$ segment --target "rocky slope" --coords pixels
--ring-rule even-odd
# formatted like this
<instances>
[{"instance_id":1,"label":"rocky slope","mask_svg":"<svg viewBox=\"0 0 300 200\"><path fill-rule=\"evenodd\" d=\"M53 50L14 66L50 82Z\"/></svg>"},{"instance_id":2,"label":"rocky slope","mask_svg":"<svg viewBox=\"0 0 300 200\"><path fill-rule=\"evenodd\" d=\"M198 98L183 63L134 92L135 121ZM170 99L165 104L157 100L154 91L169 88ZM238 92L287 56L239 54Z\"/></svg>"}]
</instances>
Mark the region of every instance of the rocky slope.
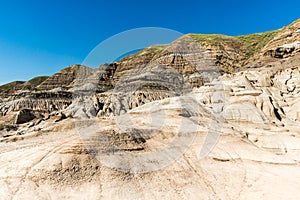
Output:
<instances>
[{"instance_id":1,"label":"rocky slope","mask_svg":"<svg viewBox=\"0 0 300 200\"><path fill-rule=\"evenodd\" d=\"M110 64L105 64L95 69L80 65L71 66L49 77L38 77L27 82L13 82L0 87L0 199L25 199L35 197L35 199L248 199L300 199L299 187L300 173L300 134L299 130L300 112L300 20L277 31L240 36L210 35L188 34L167 45L155 45Z\"/></svg>"}]
</instances>

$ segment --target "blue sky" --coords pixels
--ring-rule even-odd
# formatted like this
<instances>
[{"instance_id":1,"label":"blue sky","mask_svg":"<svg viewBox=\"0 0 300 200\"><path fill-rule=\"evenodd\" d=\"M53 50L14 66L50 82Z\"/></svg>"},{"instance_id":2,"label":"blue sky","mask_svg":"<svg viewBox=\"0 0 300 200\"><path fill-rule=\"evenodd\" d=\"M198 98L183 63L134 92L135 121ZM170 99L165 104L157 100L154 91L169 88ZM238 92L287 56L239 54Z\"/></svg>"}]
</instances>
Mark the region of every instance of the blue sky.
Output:
<instances>
[{"instance_id":1,"label":"blue sky","mask_svg":"<svg viewBox=\"0 0 300 200\"><path fill-rule=\"evenodd\" d=\"M300 17L300 1L296 0L292 1L288 0L283 1L269 0L261 1L257 0L247 1L207 1L195 0L173 1L153 0L149 1L133 0L84 0L46 0L42 1L24 0L1 0L0 5L0 84L16 80L26 80L39 75L50 75L70 65L82 62L92 49L107 38L126 30L143 27L163 27L185 33L220 33L230 35L240 35L277 29L289 24Z\"/></svg>"}]
</instances>

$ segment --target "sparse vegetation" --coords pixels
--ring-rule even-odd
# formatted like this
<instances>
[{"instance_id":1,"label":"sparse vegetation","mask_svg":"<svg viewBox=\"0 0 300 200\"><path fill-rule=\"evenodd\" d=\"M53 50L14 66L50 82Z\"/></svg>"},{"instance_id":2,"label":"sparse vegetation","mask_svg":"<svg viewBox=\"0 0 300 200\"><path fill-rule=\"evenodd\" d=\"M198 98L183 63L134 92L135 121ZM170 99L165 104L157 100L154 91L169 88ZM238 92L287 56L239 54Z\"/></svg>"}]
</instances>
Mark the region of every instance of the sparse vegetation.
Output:
<instances>
[{"instance_id":1,"label":"sparse vegetation","mask_svg":"<svg viewBox=\"0 0 300 200\"><path fill-rule=\"evenodd\" d=\"M245 61L247 60L256 53L260 51L264 46L274 38L279 31L277 29L276 31L272 31L260 33L246 35L240 36L228 36L220 34L188 34L188 36L194 39L199 42L213 46L220 50L228 50L235 51L239 52L240 55L244 54L244 58L240 61Z\"/></svg>"},{"instance_id":2,"label":"sparse vegetation","mask_svg":"<svg viewBox=\"0 0 300 200\"><path fill-rule=\"evenodd\" d=\"M211 40L222 39L226 38L230 38L232 37L221 34L189 34L187 35L196 40L202 41L200 40L209 40L207 39Z\"/></svg>"},{"instance_id":3,"label":"sparse vegetation","mask_svg":"<svg viewBox=\"0 0 300 200\"><path fill-rule=\"evenodd\" d=\"M35 90L38 85L39 85L47 79L50 77L48 76L38 76L40 77L36 77L32 79L25 83L23 89L34 90Z\"/></svg>"},{"instance_id":4,"label":"sparse vegetation","mask_svg":"<svg viewBox=\"0 0 300 200\"><path fill-rule=\"evenodd\" d=\"M28 81L28 83L35 85L38 85L50 77L48 76L39 76L37 77L36 77Z\"/></svg>"},{"instance_id":5,"label":"sparse vegetation","mask_svg":"<svg viewBox=\"0 0 300 200\"><path fill-rule=\"evenodd\" d=\"M5 124L0 124L0 131L5 130L9 131L12 130L16 130L17 127L15 125Z\"/></svg>"},{"instance_id":6,"label":"sparse vegetation","mask_svg":"<svg viewBox=\"0 0 300 200\"><path fill-rule=\"evenodd\" d=\"M15 82L8 83L4 85L0 86L0 93L6 91L12 90L17 88L18 87L22 87L20 86L26 82L22 81L13 81Z\"/></svg>"},{"instance_id":7,"label":"sparse vegetation","mask_svg":"<svg viewBox=\"0 0 300 200\"><path fill-rule=\"evenodd\" d=\"M235 36L234 38L238 39L240 41L245 45L245 49L247 50L247 56L252 56L252 55L260 50L269 42L275 37L278 32L277 29L276 31L272 31L260 33L252 34L241 36Z\"/></svg>"},{"instance_id":8,"label":"sparse vegetation","mask_svg":"<svg viewBox=\"0 0 300 200\"><path fill-rule=\"evenodd\" d=\"M248 58L261 49L270 41L271 41L279 31L275 30L277 31L272 31L260 33L246 35L240 36L228 36L220 34L188 34L190 37L198 41L207 41L211 43L212 45L221 47L222 49L223 43L225 43L230 46L234 48L240 48L240 50L244 50L246 54L247 58ZM237 42L242 43L239 45L237 45Z\"/></svg>"},{"instance_id":9,"label":"sparse vegetation","mask_svg":"<svg viewBox=\"0 0 300 200\"><path fill-rule=\"evenodd\" d=\"M226 50L230 49L234 51L240 51L243 45L240 41L237 40L233 37L220 34L190 34L186 35L198 42L201 42L203 46L205 44L207 45L216 47L216 49L221 50Z\"/></svg>"},{"instance_id":10,"label":"sparse vegetation","mask_svg":"<svg viewBox=\"0 0 300 200\"><path fill-rule=\"evenodd\" d=\"M85 68L89 69L89 68L79 64L75 64L75 65L70 66L61 70L60 73L75 73L79 71L77 70L79 70L85 67Z\"/></svg>"},{"instance_id":11,"label":"sparse vegetation","mask_svg":"<svg viewBox=\"0 0 300 200\"><path fill-rule=\"evenodd\" d=\"M151 55L153 56L159 53L165 48L168 46L164 44L160 44L158 45L154 45L147 48L141 50L136 53L132 54L130 54L126 56L119 60L119 61L123 61L130 60L134 58L138 58L139 56L147 54L149 55L153 54Z\"/></svg>"},{"instance_id":12,"label":"sparse vegetation","mask_svg":"<svg viewBox=\"0 0 300 200\"><path fill-rule=\"evenodd\" d=\"M19 89L28 90L35 90L36 87L43 82L49 77L47 76L38 76L40 77L36 77L26 82L22 81L16 81L0 86L0 93L9 93L14 91L15 90L21 90Z\"/></svg>"},{"instance_id":13,"label":"sparse vegetation","mask_svg":"<svg viewBox=\"0 0 300 200\"><path fill-rule=\"evenodd\" d=\"M164 49L165 49L167 45L154 45L149 48L149 49L153 51L153 52L157 54L158 53L159 53Z\"/></svg>"},{"instance_id":14,"label":"sparse vegetation","mask_svg":"<svg viewBox=\"0 0 300 200\"><path fill-rule=\"evenodd\" d=\"M239 62L239 64L236 63L233 68L237 69L240 63L240 66L245 62L252 56L256 53L260 51L264 46L274 38L278 31L268 31L270 32L259 33L240 36L229 36L222 34L188 34L174 41L182 40L188 36L196 41L201 43L205 47L215 49L221 51L231 52L235 52L240 55L239 60L236 60L236 58L232 58L225 53L223 57L231 62L234 61ZM125 61L133 59L138 58L146 54L154 56L162 51L168 45L153 45L138 52L134 54L129 55L121 59L120 61Z\"/></svg>"}]
</instances>

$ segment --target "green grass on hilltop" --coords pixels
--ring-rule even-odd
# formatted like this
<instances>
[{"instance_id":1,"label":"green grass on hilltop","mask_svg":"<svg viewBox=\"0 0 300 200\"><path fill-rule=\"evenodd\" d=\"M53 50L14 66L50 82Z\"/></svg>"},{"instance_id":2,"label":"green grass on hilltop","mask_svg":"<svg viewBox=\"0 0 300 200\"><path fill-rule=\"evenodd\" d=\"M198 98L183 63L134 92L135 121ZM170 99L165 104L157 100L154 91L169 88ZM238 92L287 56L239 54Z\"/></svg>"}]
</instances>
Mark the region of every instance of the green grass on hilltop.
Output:
<instances>
[{"instance_id":1,"label":"green grass on hilltop","mask_svg":"<svg viewBox=\"0 0 300 200\"><path fill-rule=\"evenodd\" d=\"M280 30L275 30L277 31L272 31L252 34L240 36L229 36L221 34L188 34L188 36L200 42L206 41L215 46L219 46L222 50L224 46L224 45L228 45L234 48L238 48L240 50L245 52L248 58L263 48L266 44L272 40L279 31ZM240 45L237 44L240 43Z\"/></svg>"},{"instance_id":2,"label":"green grass on hilltop","mask_svg":"<svg viewBox=\"0 0 300 200\"><path fill-rule=\"evenodd\" d=\"M193 39L198 42L205 42L210 45L214 46L220 50L226 50L230 49L244 54L246 60L256 53L260 51L268 42L272 40L279 31L268 31L270 32L259 33L240 36L229 36L222 34L188 34L175 40L174 42L183 39L187 36ZM138 52L124 57L119 61L124 61L132 59L138 57L143 54L158 54L169 45L153 45Z\"/></svg>"},{"instance_id":3,"label":"green grass on hilltop","mask_svg":"<svg viewBox=\"0 0 300 200\"><path fill-rule=\"evenodd\" d=\"M260 33L245 35L241 36L237 36L233 37L235 38L242 42L247 50L247 55L250 56L262 49L265 45L273 39L279 31L277 29L276 31L272 31Z\"/></svg>"},{"instance_id":4,"label":"green grass on hilltop","mask_svg":"<svg viewBox=\"0 0 300 200\"><path fill-rule=\"evenodd\" d=\"M120 62L130 60L136 58L137 58L141 55L152 55L152 56L157 54L163 51L163 49L164 49L169 45L165 44L156 44L158 45L153 45L144 49L141 50L133 54L130 54L124 57L117 61L119 61Z\"/></svg>"},{"instance_id":5,"label":"green grass on hilltop","mask_svg":"<svg viewBox=\"0 0 300 200\"><path fill-rule=\"evenodd\" d=\"M243 45L243 44L234 38L234 37L221 34L190 34L186 35L190 38L191 38L197 42L204 43L216 47L216 49L221 50L231 49L237 51L239 51Z\"/></svg>"},{"instance_id":6,"label":"green grass on hilltop","mask_svg":"<svg viewBox=\"0 0 300 200\"><path fill-rule=\"evenodd\" d=\"M198 41L205 40L214 40L219 39L230 38L232 37L221 34L188 34L188 36L196 40L200 40Z\"/></svg>"},{"instance_id":7,"label":"green grass on hilltop","mask_svg":"<svg viewBox=\"0 0 300 200\"><path fill-rule=\"evenodd\" d=\"M165 49L167 45L154 45L150 47L150 51L151 50L155 53L159 53L164 49Z\"/></svg>"}]
</instances>

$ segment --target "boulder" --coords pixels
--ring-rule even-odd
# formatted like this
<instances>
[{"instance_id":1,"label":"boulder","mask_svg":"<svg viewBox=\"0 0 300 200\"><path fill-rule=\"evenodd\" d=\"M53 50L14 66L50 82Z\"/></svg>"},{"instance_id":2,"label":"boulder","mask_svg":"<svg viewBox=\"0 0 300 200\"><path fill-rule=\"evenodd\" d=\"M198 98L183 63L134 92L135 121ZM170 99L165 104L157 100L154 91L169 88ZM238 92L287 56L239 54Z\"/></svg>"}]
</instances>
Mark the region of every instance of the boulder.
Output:
<instances>
[{"instance_id":1,"label":"boulder","mask_svg":"<svg viewBox=\"0 0 300 200\"><path fill-rule=\"evenodd\" d=\"M19 111L18 111L15 118L15 124L21 124L29 122L35 118L35 116L32 112L32 111L28 109L24 109Z\"/></svg>"}]
</instances>

